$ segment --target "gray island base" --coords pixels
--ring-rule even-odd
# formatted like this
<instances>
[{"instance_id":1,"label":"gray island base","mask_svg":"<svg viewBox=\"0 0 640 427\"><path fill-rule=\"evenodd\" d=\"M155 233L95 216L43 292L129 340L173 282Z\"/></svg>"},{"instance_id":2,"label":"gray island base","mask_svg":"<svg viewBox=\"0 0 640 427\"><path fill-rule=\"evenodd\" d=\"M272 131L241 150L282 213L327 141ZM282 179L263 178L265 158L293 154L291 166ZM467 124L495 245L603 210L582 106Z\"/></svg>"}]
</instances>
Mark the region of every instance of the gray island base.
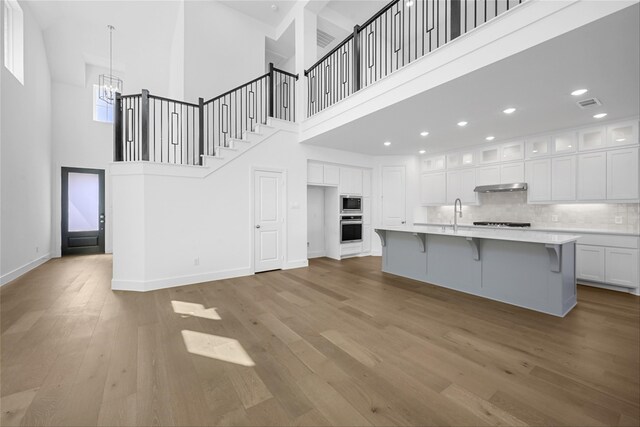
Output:
<instances>
[{"instance_id":1,"label":"gray island base","mask_svg":"<svg viewBox=\"0 0 640 427\"><path fill-rule=\"evenodd\" d=\"M382 271L404 277L557 316L564 317L576 304L575 243L579 236L549 233L502 230L459 231L455 233L450 229L444 230L440 227L420 226L404 226L400 227L376 227L375 231L380 236L382 245Z\"/></svg>"}]
</instances>

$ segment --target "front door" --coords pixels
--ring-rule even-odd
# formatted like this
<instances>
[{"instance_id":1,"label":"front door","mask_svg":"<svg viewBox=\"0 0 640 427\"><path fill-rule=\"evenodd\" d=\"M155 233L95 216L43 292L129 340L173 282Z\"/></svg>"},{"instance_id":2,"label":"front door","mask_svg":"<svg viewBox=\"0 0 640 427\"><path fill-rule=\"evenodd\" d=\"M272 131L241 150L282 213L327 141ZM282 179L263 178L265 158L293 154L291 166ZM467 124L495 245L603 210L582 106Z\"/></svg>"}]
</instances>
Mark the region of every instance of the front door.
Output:
<instances>
[{"instance_id":1,"label":"front door","mask_svg":"<svg viewBox=\"0 0 640 427\"><path fill-rule=\"evenodd\" d=\"M254 248L255 272L273 270L282 268L283 262L282 238L283 222L283 209L282 190L283 180L281 172L263 171L256 170L254 174Z\"/></svg>"},{"instance_id":2,"label":"front door","mask_svg":"<svg viewBox=\"0 0 640 427\"><path fill-rule=\"evenodd\" d=\"M62 255L77 254L105 253L104 177L104 170L77 168L69 168L63 167L61 184L62 202L62 230L61 249Z\"/></svg>"}]
</instances>

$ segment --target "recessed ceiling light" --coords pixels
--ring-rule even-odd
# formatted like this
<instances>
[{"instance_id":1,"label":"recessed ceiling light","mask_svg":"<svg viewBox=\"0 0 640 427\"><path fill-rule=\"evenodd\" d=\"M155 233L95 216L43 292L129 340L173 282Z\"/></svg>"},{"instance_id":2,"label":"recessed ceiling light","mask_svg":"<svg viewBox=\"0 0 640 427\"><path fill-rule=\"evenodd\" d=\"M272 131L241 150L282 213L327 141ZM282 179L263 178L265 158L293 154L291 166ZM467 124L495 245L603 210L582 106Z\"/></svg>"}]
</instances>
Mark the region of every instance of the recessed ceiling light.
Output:
<instances>
[{"instance_id":1,"label":"recessed ceiling light","mask_svg":"<svg viewBox=\"0 0 640 427\"><path fill-rule=\"evenodd\" d=\"M423 131L419 134L424 137L425 137L430 134L429 133L428 131Z\"/></svg>"},{"instance_id":2,"label":"recessed ceiling light","mask_svg":"<svg viewBox=\"0 0 640 427\"><path fill-rule=\"evenodd\" d=\"M571 91L571 95L575 96L579 96L584 94L589 90L585 89L580 89L576 90L575 89L572 93Z\"/></svg>"},{"instance_id":3,"label":"recessed ceiling light","mask_svg":"<svg viewBox=\"0 0 640 427\"><path fill-rule=\"evenodd\" d=\"M626 138L618 138L614 141L618 142L622 142L626 141Z\"/></svg>"},{"instance_id":4,"label":"recessed ceiling light","mask_svg":"<svg viewBox=\"0 0 640 427\"><path fill-rule=\"evenodd\" d=\"M603 117L607 116L607 113L598 113L600 114L595 114L593 117L597 119L603 118Z\"/></svg>"},{"instance_id":5,"label":"recessed ceiling light","mask_svg":"<svg viewBox=\"0 0 640 427\"><path fill-rule=\"evenodd\" d=\"M531 152L536 153L539 151L534 149L534 150Z\"/></svg>"},{"instance_id":6,"label":"recessed ceiling light","mask_svg":"<svg viewBox=\"0 0 640 427\"><path fill-rule=\"evenodd\" d=\"M272 4L271 6L271 10L274 12L277 12L278 10L278 6L276 4Z\"/></svg>"},{"instance_id":7,"label":"recessed ceiling light","mask_svg":"<svg viewBox=\"0 0 640 427\"><path fill-rule=\"evenodd\" d=\"M407 0L405 3L406 6L408 7L412 7L414 5L414 1L412 0Z\"/></svg>"},{"instance_id":8,"label":"recessed ceiling light","mask_svg":"<svg viewBox=\"0 0 640 427\"><path fill-rule=\"evenodd\" d=\"M469 123L466 121L461 121L457 123L458 126L463 127L467 125Z\"/></svg>"},{"instance_id":9,"label":"recessed ceiling light","mask_svg":"<svg viewBox=\"0 0 640 427\"><path fill-rule=\"evenodd\" d=\"M383 143L385 146L390 146L391 144L391 142L389 141L387 141Z\"/></svg>"},{"instance_id":10,"label":"recessed ceiling light","mask_svg":"<svg viewBox=\"0 0 640 427\"><path fill-rule=\"evenodd\" d=\"M510 107L502 111L506 114L511 114L516 111L516 108Z\"/></svg>"},{"instance_id":11,"label":"recessed ceiling light","mask_svg":"<svg viewBox=\"0 0 640 427\"><path fill-rule=\"evenodd\" d=\"M419 154L423 154L426 153L426 150L421 150L420 149Z\"/></svg>"},{"instance_id":12,"label":"recessed ceiling light","mask_svg":"<svg viewBox=\"0 0 640 427\"><path fill-rule=\"evenodd\" d=\"M495 139L495 137L493 136L488 136L485 138L487 141L491 141Z\"/></svg>"},{"instance_id":13,"label":"recessed ceiling light","mask_svg":"<svg viewBox=\"0 0 640 427\"><path fill-rule=\"evenodd\" d=\"M572 148L572 145L569 145L566 147L571 148Z\"/></svg>"}]
</instances>

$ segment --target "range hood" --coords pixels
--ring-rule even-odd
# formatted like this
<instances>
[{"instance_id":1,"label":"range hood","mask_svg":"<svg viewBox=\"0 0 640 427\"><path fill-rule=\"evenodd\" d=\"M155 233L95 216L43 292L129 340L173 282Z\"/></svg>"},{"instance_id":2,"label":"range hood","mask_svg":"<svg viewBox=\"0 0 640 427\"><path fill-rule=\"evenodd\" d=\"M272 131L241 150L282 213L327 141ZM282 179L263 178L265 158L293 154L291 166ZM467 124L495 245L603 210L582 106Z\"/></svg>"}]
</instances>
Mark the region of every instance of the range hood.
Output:
<instances>
[{"instance_id":1,"label":"range hood","mask_svg":"<svg viewBox=\"0 0 640 427\"><path fill-rule=\"evenodd\" d=\"M500 184L490 185L476 186L473 192L483 193L504 192L523 191L527 191L528 187L527 183L511 183L509 184Z\"/></svg>"}]
</instances>

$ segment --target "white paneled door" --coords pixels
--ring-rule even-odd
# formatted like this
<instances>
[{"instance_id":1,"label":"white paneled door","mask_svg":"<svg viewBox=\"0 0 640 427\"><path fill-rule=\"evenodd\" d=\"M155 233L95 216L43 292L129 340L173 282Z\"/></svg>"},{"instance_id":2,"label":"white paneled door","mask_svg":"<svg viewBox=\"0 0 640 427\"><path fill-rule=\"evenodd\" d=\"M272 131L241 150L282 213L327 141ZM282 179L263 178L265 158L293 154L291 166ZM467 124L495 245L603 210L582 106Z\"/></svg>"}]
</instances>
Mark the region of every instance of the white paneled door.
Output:
<instances>
[{"instance_id":1,"label":"white paneled door","mask_svg":"<svg viewBox=\"0 0 640 427\"><path fill-rule=\"evenodd\" d=\"M281 172L264 171L256 170L254 174L254 246L255 272L259 272L283 268L283 249L282 245L283 231L283 178Z\"/></svg>"},{"instance_id":2,"label":"white paneled door","mask_svg":"<svg viewBox=\"0 0 640 427\"><path fill-rule=\"evenodd\" d=\"M382 167L382 219L383 225L394 226L406 224L406 172L404 166Z\"/></svg>"}]
</instances>

